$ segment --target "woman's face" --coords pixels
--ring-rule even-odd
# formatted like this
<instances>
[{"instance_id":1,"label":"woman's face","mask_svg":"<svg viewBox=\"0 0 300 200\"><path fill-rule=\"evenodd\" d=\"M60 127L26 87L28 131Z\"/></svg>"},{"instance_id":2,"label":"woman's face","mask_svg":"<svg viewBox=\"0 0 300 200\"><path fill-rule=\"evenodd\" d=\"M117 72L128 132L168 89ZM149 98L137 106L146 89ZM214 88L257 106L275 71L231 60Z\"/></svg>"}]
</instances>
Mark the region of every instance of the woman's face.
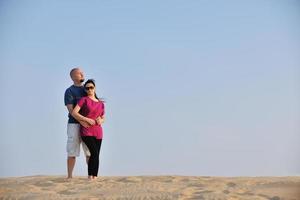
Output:
<instances>
[{"instance_id":1,"label":"woman's face","mask_svg":"<svg viewBox=\"0 0 300 200\"><path fill-rule=\"evenodd\" d=\"M88 96L93 95L95 94L95 87L92 83L88 83L87 85L86 83L85 90L87 93L87 95L90 95Z\"/></svg>"}]
</instances>

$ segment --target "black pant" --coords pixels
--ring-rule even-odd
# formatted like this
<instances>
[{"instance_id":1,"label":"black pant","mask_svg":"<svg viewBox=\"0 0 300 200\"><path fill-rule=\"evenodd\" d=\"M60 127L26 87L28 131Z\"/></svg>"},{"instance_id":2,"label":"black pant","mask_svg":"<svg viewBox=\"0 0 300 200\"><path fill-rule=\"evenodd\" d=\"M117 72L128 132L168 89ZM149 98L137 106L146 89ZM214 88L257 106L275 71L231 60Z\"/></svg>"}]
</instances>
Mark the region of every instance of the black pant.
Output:
<instances>
[{"instance_id":1,"label":"black pant","mask_svg":"<svg viewBox=\"0 0 300 200\"><path fill-rule=\"evenodd\" d=\"M99 157L102 140L103 139L96 139L96 137L90 136L82 136L82 140L87 146L89 150L91 155L90 156L88 163L88 175L91 176L97 176L99 167Z\"/></svg>"}]
</instances>

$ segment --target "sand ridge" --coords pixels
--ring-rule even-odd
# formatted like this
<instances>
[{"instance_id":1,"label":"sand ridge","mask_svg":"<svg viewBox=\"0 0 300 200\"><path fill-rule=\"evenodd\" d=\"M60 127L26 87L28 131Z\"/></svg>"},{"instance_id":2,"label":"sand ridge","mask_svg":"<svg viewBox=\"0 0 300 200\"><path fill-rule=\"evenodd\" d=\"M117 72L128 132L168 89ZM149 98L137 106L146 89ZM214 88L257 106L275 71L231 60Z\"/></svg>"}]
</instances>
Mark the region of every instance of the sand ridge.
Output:
<instances>
[{"instance_id":1,"label":"sand ridge","mask_svg":"<svg viewBox=\"0 0 300 200\"><path fill-rule=\"evenodd\" d=\"M300 200L300 177L207 177L185 176L139 176L117 177L100 177L96 180L89 180L85 177L76 177L71 180L67 180L64 176L34 176L30 177L6 178L0 178L0 199L53 199L139 199L143 200L152 199L180 199L199 200L203 199L236 200L240 199L251 200Z\"/></svg>"}]
</instances>

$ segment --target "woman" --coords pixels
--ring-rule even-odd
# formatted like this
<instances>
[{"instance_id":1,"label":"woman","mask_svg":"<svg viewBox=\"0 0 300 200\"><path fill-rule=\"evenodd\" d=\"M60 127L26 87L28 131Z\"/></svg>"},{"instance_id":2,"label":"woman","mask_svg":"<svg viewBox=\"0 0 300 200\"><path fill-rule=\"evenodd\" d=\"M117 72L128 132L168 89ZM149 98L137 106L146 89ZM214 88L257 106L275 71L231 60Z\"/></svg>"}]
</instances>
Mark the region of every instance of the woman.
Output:
<instances>
[{"instance_id":1,"label":"woman","mask_svg":"<svg viewBox=\"0 0 300 200\"><path fill-rule=\"evenodd\" d=\"M98 176L99 162L99 156L103 135L101 124L104 122L104 103L97 96L95 92L96 87L95 84L95 80L89 79L84 83L84 88L86 92L86 96L82 97L74 108L72 112L72 116L76 119L80 121L81 120L87 122L90 126L82 126L81 124L80 130L82 141L85 143L89 150L91 155L88 161L88 175L89 179L94 179Z\"/></svg>"}]
</instances>

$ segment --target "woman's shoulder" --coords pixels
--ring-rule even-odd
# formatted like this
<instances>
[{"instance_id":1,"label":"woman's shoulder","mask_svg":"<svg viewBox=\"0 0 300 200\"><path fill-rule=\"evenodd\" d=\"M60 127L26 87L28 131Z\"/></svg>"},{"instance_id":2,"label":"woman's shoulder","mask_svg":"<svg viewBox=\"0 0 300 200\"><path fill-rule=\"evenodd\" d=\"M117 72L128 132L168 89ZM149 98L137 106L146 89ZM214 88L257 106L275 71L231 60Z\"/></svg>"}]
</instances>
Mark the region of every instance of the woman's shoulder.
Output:
<instances>
[{"instance_id":1,"label":"woman's shoulder","mask_svg":"<svg viewBox=\"0 0 300 200\"><path fill-rule=\"evenodd\" d=\"M98 99L100 104L104 106L105 102L103 99Z\"/></svg>"},{"instance_id":2,"label":"woman's shoulder","mask_svg":"<svg viewBox=\"0 0 300 200\"><path fill-rule=\"evenodd\" d=\"M98 98L99 102L103 103L104 105L106 103L104 99L105 98Z\"/></svg>"}]
</instances>

